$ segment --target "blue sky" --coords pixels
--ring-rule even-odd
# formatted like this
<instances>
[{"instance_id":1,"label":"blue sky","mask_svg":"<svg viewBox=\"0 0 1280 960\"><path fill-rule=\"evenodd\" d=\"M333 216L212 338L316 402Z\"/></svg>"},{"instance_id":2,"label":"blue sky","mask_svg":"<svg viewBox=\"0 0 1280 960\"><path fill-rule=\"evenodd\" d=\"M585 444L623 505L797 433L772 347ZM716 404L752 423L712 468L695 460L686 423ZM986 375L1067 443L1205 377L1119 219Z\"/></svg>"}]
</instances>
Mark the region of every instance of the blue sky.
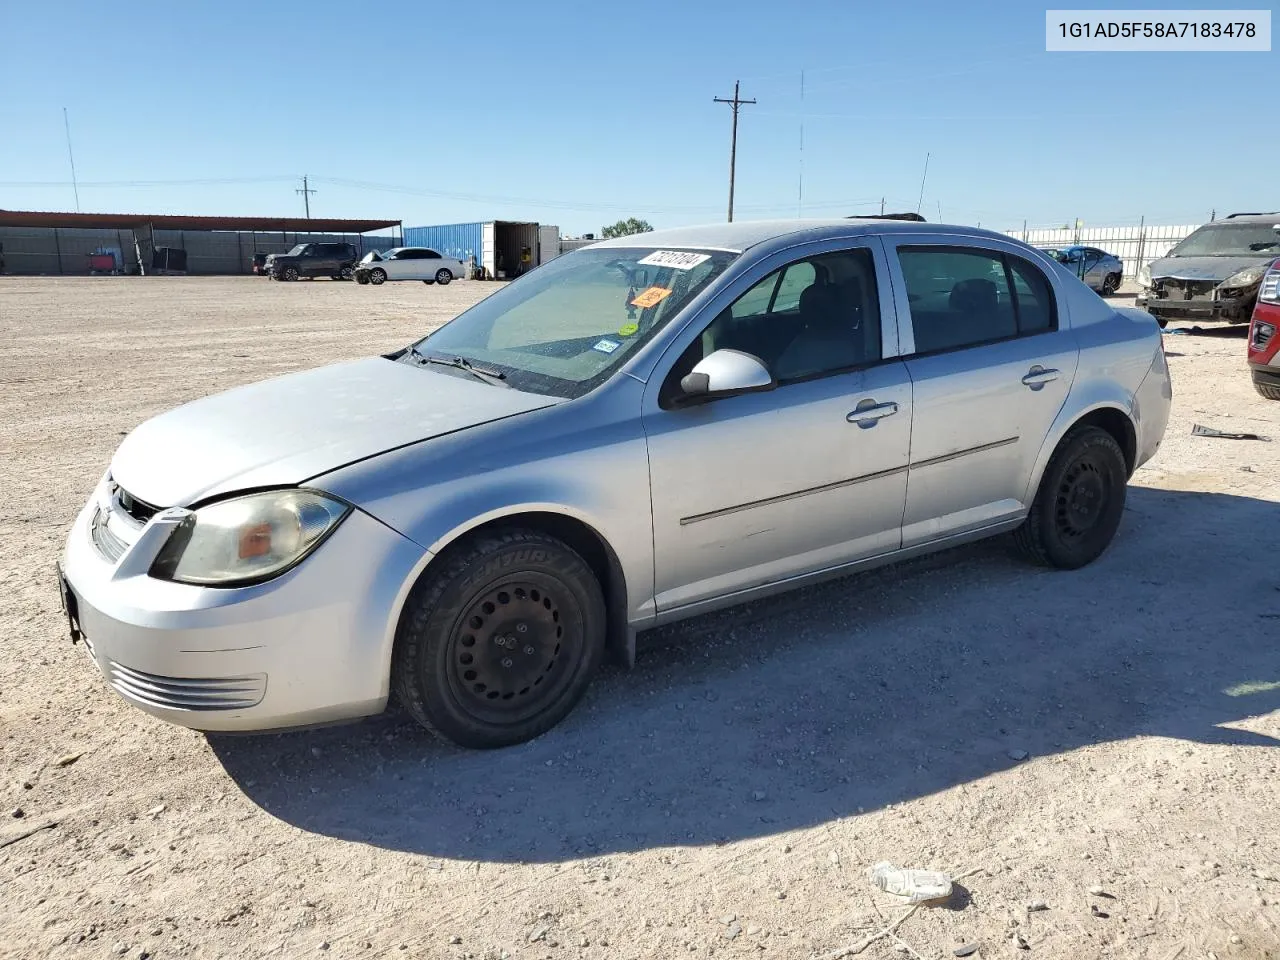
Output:
<instances>
[{"instance_id":1,"label":"blue sky","mask_svg":"<svg viewBox=\"0 0 1280 960\"><path fill-rule=\"evenodd\" d=\"M0 208L73 210L62 108L68 109L83 211L301 215L298 177L313 177L312 215L401 218L408 225L487 219L533 219L578 234L634 213L659 226L723 220L726 200L730 112L711 98L731 95L735 78L758 104L741 109L736 219L798 215L802 124L804 215L848 214L916 208L926 152L931 154L922 207L926 218L998 227L1059 224L1080 217L1087 225L1200 222L1216 211L1276 207L1261 175L1280 144L1280 127L1260 121L1276 77L1275 53L1046 53L1043 4L849 0L605 3L335 3L274 0L249 4L0 3Z\"/></svg>"}]
</instances>

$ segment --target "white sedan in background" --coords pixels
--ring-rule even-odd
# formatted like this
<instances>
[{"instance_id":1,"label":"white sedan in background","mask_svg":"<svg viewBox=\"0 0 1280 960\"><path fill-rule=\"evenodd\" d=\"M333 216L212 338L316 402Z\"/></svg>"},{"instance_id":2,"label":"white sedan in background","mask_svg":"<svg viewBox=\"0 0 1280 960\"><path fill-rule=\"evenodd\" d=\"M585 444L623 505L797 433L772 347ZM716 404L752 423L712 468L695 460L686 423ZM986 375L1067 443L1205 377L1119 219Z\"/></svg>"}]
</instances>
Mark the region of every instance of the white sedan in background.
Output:
<instances>
[{"instance_id":1,"label":"white sedan in background","mask_svg":"<svg viewBox=\"0 0 1280 960\"><path fill-rule=\"evenodd\" d=\"M399 247L380 252L374 251L367 254L356 267L355 278L358 283L379 285L389 280L419 280L429 284L433 283L448 284L452 279L466 277L466 269L462 262L453 258L445 257L432 249L420 247Z\"/></svg>"}]
</instances>

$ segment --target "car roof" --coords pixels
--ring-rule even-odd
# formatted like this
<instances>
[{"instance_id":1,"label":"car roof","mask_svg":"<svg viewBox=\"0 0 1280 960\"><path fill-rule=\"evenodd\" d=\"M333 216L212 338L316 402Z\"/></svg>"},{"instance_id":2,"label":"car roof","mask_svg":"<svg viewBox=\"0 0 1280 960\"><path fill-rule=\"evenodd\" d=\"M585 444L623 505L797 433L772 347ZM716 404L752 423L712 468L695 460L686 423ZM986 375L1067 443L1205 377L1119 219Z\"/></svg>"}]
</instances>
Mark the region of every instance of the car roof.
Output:
<instances>
[{"instance_id":1,"label":"car roof","mask_svg":"<svg viewBox=\"0 0 1280 960\"><path fill-rule=\"evenodd\" d=\"M1211 226L1223 224L1252 224L1267 223L1271 224L1280 223L1280 212L1266 213L1233 214L1226 217L1211 221L1201 226Z\"/></svg>"},{"instance_id":2,"label":"car roof","mask_svg":"<svg viewBox=\"0 0 1280 960\"><path fill-rule=\"evenodd\" d=\"M849 218L820 220L804 219L743 221L672 228L606 240L592 245L593 249L605 248L652 247L710 249L739 253L767 242L786 239L796 241L881 234L952 234L976 238L984 237L1009 241L1008 236L979 228L898 220L862 218Z\"/></svg>"}]
</instances>

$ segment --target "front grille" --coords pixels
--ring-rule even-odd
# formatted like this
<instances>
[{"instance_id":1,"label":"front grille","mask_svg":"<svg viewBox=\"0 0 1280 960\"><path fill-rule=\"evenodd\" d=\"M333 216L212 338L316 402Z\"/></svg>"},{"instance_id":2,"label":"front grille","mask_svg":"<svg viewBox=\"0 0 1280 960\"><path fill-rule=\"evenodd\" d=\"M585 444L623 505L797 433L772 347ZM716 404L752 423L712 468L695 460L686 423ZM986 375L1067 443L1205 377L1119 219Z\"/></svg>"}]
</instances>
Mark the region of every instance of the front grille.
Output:
<instances>
[{"instance_id":1,"label":"front grille","mask_svg":"<svg viewBox=\"0 0 1280 960\"><path fill-rule=\"evenodd\" d=\"M100 507L95 513L90 525L90 535L93 543L103 557L113 563L119 560L129 546L106 526L106 516Z\"/></svg>"},{"instance_id":2,"label":"front grille","mask_svg":"<svg viewBox=\"0 0 1280 960\"><path fill-rule=\"evenodd\" d=\"M155 675L130 668L109 659L105 662L108 682L120 695L143 704L172 710L203 711L244 709L258 705L265 695L266 674L227 678L174 678Z\"/></svg>"},{"instance_id":3,"label":"front grille","mask_svg":"<svg viewBox=\"0 0 1280 960\"><path fill-rule=\"evenodd\" d=\"M1218 282L1210 280L1204 281L1190 280L1158 279L1155 288L1157 298L1175 300L1212 299L1212 294Z\"/></svg>"}]
</instances>

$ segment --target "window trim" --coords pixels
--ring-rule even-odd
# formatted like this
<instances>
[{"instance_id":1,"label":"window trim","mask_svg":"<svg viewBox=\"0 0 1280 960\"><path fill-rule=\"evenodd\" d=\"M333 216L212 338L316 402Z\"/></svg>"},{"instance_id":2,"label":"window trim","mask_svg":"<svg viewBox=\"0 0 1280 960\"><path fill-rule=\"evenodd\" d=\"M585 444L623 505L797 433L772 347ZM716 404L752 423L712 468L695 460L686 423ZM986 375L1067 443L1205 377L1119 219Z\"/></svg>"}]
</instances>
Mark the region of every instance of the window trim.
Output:
<instances>
[{"instance_id":1,"label":"window trim","mask_svg":"<svg viewBox=\"0 0 1280 960\"><path fill-rule=\"evenodd\" d=\"M1059 332L1060 326L1056 290L1045 272L1027 258L1001 249L970 244L917 242L896 244L893 249L897 269L903 284L902 305L905 309L906 321L911 332L913 352L902 354L900 359L907 360L931 357ZM900 256L904 252L926 251L984 255L1001 263L1009 289L1016 330L1013 335L987 339L928 351L916 350L914 322L905 275ZM1011 258L1019 260L1036 270L1042 278L1051 298L1050 308L1051 322L1047 329L1024 333L1015 285L1012 281Z\"/></svg>"}]
</instances>

